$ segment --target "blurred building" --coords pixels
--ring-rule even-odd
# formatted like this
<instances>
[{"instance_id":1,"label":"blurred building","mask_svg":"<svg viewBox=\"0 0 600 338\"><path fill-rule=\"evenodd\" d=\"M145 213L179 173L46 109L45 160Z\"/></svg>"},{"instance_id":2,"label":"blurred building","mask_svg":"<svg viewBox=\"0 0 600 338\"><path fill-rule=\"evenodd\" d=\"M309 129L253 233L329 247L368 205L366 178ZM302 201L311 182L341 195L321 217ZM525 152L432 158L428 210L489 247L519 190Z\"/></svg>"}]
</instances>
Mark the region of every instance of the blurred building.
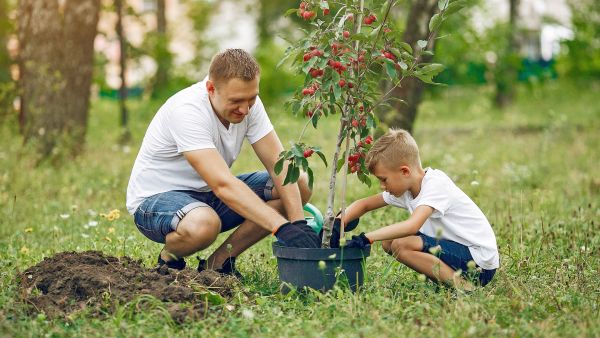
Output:
<instances>
[{"instance_id":1,"label":"blurred building","mask_svg":"<svg viewBox=\"0 0 600 338\"><path fill-rule=\"evenodd\" d=\"M235 47L253 51L256 47L256 29L253 13L250 5L255 3L250 0L203 0L217 4L215 12L210 15L210 23L203 37L197 37L193 27L193 23L188 16L188 4L190 0L165 0L165 9L167 20L167 28L170 38L170 50L173 54L175 67L186 65L196 57L196 41L205 41L215 46L210 55L222 49ZM101 16L98 28L100 33L95 40L95 49L106 57L105 76L107 84L111 89L120 87L119 66L120 49L115 30L117 15L113 12L104 11ZM124 29L127 40L133 46L140 46L148 32L156 31L156 0L125 0L137 15L129 15L124 18ZM139 85L153 75L156 70L156 63L149 57L143 56L129 63L126 78L129 87ZM203 77L207 70L207 65L203 65L200 69L190 69L188 73Z\"/></svg>"}]
</instances>

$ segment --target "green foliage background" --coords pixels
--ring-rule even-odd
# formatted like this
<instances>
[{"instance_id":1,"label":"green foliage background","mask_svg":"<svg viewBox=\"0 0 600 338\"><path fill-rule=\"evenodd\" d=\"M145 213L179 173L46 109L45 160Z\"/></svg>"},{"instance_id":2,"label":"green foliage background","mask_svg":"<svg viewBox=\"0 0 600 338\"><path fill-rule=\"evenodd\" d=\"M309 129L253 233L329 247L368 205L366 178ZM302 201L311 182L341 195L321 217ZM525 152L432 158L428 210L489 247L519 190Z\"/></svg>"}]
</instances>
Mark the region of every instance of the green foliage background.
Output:
<instances>
[{"instance_id":1,"label":"green foliage background","mask_svg":"<svg viewBox=\"0 0 600 338\"><path fill-rule=\"evenodd\" d=\"M443 169L483 210L494 226L501 255L501 266L492 284L467 296L455 296L452 292L418 280L418 274L394 261L377 245L367 263L367 281L360 293L353 294L342 288L326 294L280 296L275 262L270 250L271 237L264 240L239 257L239 268L246 277L235 297L218 311L208 315L204 320L177 325L164 315L164 307L157 301L152 308L137 308L135 303L117 305L117 312L100 318L87 316L85 309L65 320L28 315L16 286L16 273L59 251L95 249L116 256L131 256L153 267L160 246L144 238L135 228L124 207L127 180L144 131L161 102L131 101L133 146L120 146L116 103L105 100L94 100L86 154L57 167L46 164L35 166L36 159L21 143L10 123L1 124L0 136L0 225L0 334L8 336L229 336L293 337L376 336L600 336L598 272L600 268L600 235L598 228L600 181L597 176L600 113L594 93L600 90L599 81L585 82L588 91L581 91L582 82L556 81L539 88L521 88L516 104L503 113L490 106L491 87L454 87L425 102L415 130L424 165ZM267 107L284 144L294 139L303 121L281 111L281 103ZM358 231L365 231L404 219L408 215L400 209L387 208L364 217ZM232 170L235 174L260 169L260 165L247 146ZM332 151L334 137L325 123L319 131L308 131L308 140L326 145L324 152ZM376 186L369 189L354 179L349 184L349 201L379 192ZM323 209L327 188L326 180L318 179L312 202ZM97 215L117 208L122 217L112 222ZM327 169L315 157L314 166L317 177L327 177ZM205 257L211 252L210 248L199 254Z\"/></svg>"}]
</instances>

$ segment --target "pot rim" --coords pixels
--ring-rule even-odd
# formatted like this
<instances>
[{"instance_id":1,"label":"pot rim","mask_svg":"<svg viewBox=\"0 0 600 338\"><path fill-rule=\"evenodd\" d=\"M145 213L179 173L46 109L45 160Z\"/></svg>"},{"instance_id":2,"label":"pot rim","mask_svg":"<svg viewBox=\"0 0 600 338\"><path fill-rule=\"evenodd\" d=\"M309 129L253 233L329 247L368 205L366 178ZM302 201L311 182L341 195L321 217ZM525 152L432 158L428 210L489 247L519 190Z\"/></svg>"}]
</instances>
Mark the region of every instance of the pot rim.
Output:
<instances>
[{"instance_id":1,"label":"pot rim","mask_svg":"<svg viewBox=\"0 0 600 338\"><path fill-rule=\"evenodd\" d=\"M306 248L288 247L280 245L278 241L272 242L273 253L275 257L280 258L299 260L317 260L329 261L352 260L362 260L370 255L371 246L370 245L363 249L357 248Z\"/></svg>"}]
</instances>

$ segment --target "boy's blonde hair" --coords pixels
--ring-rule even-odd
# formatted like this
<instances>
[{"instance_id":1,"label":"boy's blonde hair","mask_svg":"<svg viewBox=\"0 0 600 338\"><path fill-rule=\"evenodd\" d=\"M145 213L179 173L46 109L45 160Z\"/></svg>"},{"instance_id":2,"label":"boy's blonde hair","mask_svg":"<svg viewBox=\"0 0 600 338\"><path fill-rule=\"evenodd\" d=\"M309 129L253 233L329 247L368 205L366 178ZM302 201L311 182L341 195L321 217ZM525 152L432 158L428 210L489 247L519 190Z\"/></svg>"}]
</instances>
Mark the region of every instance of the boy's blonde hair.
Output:
<instances>
[{"instance_id":1,"label":"boy's blonde hair","mask_svg":"<svg viewBox=\"0 0 600 338\"><path fill-rule=\"evenodd\" d=\"M247 81L253 80L260 75L260 68L255 58L243 49L227 49L213 56L209 69L209 79L215 83L224 83L231 79L235 78Z\"/></svg>"},{"instance_id":2,"label":"boy's blonde hair","mask_svg":"<svg viewBox=\"0 0 600 338\"><path fill-rule=\"evenodd\" d=\"M378 139L366 155L366 164L371 173L377 164L381 163L390 169L395 169L403 165L407 165L412 168L420 168L421 164L418 146L416 142L407 130L400 129L390 129L387 133Z\"/></svg>"}]
</instances>

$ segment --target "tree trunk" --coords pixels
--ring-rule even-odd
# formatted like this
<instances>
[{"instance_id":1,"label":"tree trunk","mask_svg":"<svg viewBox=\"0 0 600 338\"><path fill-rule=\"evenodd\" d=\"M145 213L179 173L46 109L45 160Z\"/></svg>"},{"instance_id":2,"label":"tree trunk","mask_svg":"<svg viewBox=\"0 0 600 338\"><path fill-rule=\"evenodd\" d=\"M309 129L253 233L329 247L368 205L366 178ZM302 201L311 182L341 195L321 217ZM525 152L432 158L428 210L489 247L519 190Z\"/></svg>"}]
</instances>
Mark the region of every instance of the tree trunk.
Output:
<instances>
[{"instance_id":1,"label":"tree trunk","mask_svg":"<svg viewBox=\"0 0 600 338\"><path fill-rule=\"evenodd\" d=\"M507 48L504 52L504 57L499 61L505 64L499 65L496 74L496 93L494 99L494 104L498 107L502 108L507 106L514 100L515 94L515 85L517 81L518 73L516 62L518 62L518 50L517 29L518 9L520 4L520 0L509 0L509 14L508 41Z\"/></svg>"},{"instance_id":2,"label":"tree trunk","mask_svg":"<svg viewBox=\"0 0 600 338\"><path fill-rule=\"evenodd\" d=\"M172 56L168 48L167 22L166 17L166 13L165 0L157 0L156 15L156 19L157 25L156 30L157 36L154 55L157 64L157 68L154 79L153 90L153 95L156 96L163 89L167 86L169 79L169 73L172 60Z\"/></svg>"},{"instance_id":3,"label":"tree trunk","mask_svg":"<svg viewBox=\"0 0 600 338\"><path fill-rule=\"evenodd\" d=\"M81 151L84 143L88 114L90 90L93 66L93 44L96 34L100 8L100 0L66 0L61 6L57 0L18 0L18 32L20 51L19 55L21 100L20 125L25 141L37 141L41 155L45 157L56 151L63 152L75 155Z\"/></svg>"},{"instance_id":4,"label":"tree trunk","mask_svg":"<svg viewBox=\"0 0 600 338\"><path fill-rule=\"evenodd\" d=\"M126 40L123 29L123 4L124 0L115 0L115 10L117 14L116 32L119 40L120 52L119 60L120 68L120 73L121 83L119 91L120 115L120 124L124 131L122 136L124 141L129 138L128 125L128 114L126 105L127 93L126 69L127 53L127 49Z\"/></svg>"},{"instance_id":5,"label":"tree trunk","mask_svg":"<svg viewBox=\"0 0 600 338\"><path fill-rule=\"evenodd\" d=\"M422 96L425 85L420 79L410 77L403 80L402 86L397 88L392 91L391 96L404 101L402 102L396 100L391 103L395 111L387 112L380 112L379 117L388 127L400 128L412 131L413 125L417 115L418 107L422 100ZM403 40L411 45L415 51L418 47L417 40L427 40L429 33L428 25L431 18L437 11L438 0L415 0L410 7L406 28L403 34ZM424 55L420 58L422 62L431 62L432 56L428 55ZM426 48L430 50L434 49L435 39L431 39L430 45Z\"/></svg>"}]
</instances>

